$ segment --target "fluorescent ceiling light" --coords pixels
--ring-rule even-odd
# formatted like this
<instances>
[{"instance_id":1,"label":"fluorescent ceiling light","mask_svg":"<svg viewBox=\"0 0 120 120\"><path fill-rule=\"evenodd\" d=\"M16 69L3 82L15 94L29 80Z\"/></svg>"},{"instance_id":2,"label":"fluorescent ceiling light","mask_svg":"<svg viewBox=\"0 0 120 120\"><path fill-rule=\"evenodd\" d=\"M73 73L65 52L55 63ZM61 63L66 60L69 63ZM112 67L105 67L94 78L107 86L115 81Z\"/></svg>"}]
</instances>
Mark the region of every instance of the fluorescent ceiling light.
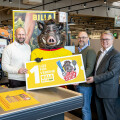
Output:
<instances>
[{"instance_id":1,"label":"fluorescent ceiling light","mask_svg":"<svg viewBox=\"0 0 120 120\"><path fill-rule=\"evenodd\" d=\"M120 1L116 1L118 2L113 2L112 5L115 6L120 6Z\"/></svg>"},{"instance_id":2,"label":"fluorescent ceiling light","mask_svg":"<svg viewBox=\"0 0 120 120\"><path fill-rule=\"evenodd\" d=\"M73 23L69 22L68 25L75 25L75 23Z\"/></svg>"}]
</instances>

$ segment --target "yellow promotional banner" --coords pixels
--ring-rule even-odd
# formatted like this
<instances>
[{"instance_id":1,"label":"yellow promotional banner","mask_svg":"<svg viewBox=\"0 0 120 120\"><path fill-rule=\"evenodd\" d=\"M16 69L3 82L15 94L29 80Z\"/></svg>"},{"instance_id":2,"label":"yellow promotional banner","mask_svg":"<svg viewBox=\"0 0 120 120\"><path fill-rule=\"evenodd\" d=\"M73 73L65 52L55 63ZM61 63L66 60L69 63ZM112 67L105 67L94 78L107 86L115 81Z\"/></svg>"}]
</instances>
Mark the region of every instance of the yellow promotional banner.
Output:
<instances>
[{"instance_id":1,"label":"yellow promotional banner","mask_svg":"<svg viewBox=\"0 0 120 120\"><path fill-rule=\"evenodd\" d=\"M37 89L51 87L55 86L59 86L71 84L76 83L81 83L86 81L85 70L84 72L84 67L82 59L82 55L73 55L69 56L55 58L42 60L40 63L33 61L26 63L26 68L28 69L28 73L26 75L26 82L27 90Z\"/></svg>"},{"instance_id":2,"label":"yellow promotional banner","mask_svg":"<svg viewBox=\"0 0 120 120\"><path fill-rule=\"evenodd\" d=\"M3 109L4 110L6 111L15 109L24 107L36 104L40 103L39 102L33 98L33 97L28 94L23 90L14 90L16 91L12 91L0 93L0 105Z\"/></svg>"}]
</instances>

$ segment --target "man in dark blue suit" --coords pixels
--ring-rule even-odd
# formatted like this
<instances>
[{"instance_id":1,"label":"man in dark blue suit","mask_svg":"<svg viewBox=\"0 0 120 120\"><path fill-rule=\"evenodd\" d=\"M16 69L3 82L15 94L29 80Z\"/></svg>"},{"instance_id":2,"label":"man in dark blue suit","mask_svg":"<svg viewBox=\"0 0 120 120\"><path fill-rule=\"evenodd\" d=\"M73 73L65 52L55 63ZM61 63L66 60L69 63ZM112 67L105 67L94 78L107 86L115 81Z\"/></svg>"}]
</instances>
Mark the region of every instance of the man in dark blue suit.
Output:
<instances>
[{"instance_id":1,"label":"man in dark blue suit","mask_svg":"<svg viewBox=\"0 0 120 120\"><path fill-rule=\"evenodd\" d=\"M87 83L95 83L95 92L96 92L95 96L95 100L97 109L98 117L99 120L115 120L117 119L115 110L115 106L116 100L118 96L119 77L120 71L120 53L116 50L114 49L113 44L114 37L112 33L108 32L104 32L101 36L101 44L102 48L101 49L98 53L97 59L96 62L95 71L95 75L91 77L87 78Z\"/></svg>"}]
</instances>

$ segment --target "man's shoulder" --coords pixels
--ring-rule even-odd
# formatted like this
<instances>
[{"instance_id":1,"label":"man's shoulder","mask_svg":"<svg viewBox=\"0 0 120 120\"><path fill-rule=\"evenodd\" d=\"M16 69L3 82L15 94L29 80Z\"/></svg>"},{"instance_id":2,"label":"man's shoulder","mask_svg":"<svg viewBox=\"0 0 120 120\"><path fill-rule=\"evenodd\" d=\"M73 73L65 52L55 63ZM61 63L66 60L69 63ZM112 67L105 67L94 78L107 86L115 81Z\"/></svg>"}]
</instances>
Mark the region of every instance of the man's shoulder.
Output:
<instances>
[{"instance_id":1,"label":"man's shoulder","mask_svg":"<svg viewBox=\"0 0 120 120\"><path fill-rule=\"evenodd\" d=\"M120 52L114 48L113 47L112 52L113 52L117 54L118 53Z\"/></svg>"},{"instance_id":2,"label":"man's shoulder","mask_svg":"<svg viewBox=\"0 0 120 120\"><path fill-rule=\"evenodd\" d=\"M111 53L113 56L117 56L120 57L120 52L114 48L113 48L111 52Z\"/></svg>"},{"instance_id":3,"label":"man's shoulder","mask_svg":"<svg viewBox=\"0 0 120 120\"><path fill-rule=\"evenodd\" d=\"M12 43L8 45L4 48L3 53L3 54L7 52L8 53L12 53L10 52L15 51L14 48L14 44Z\"/></svg>"},{"instance_id":4,"label":"man's shoulder","mask_svg":"<svg viewBox=\"0 0 120 120\"><path fill-rule=\"evenodd\" d=\"M120 52L113 47L108 51L108 55L110 53L112 55L120 54Z\"/></svg>"},{"instance_id":5,"label":"man's shoulder","mask_svg":"<svg viewBox=\"0 0 120 120\"><path fill-rule=\"evenodd\" d=\"M85 50L90 53L93 52L91 53L95 53L95 51L92 47L88 46Z\"/></svg>"},{"instance_id":6,"label":"man's shoulder","mask_svg":"<svg viewBox=\"0 0 120 120\"><path fill-rule=\"evenodd\" d=\"M7 45L5 49L9 49L13 48L14 44L15 43L10 43L12 44Z\"/></svg>"},{"instance_id":7,"label":"man's shoulder","mask_svg":"<svg viewBox=\"0 0 120 120\"><path fill-rule=\"evenodd\" d=\"M96 51L90 46L89 46L85 49L89 50Z\"/></svg>"},{"instance_id":8,"label":"man's shoulder","mask_svg":"<svg viewBox=\"0 0 120 120\"><path fill-rule=\"evenodd\" d=\"M30 45L29 45L25 43L24 44L24 45L30 48Z\"/></svg>"}]
</instances>

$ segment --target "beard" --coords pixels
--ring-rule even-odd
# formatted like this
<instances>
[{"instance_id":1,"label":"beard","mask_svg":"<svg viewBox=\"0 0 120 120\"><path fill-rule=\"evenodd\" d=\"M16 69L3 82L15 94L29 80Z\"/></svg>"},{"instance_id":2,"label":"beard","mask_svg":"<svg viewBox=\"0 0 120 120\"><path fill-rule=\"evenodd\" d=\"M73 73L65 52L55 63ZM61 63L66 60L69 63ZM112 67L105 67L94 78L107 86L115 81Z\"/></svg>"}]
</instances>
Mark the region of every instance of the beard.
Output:
<instances>
[{"instance_id":1,"label":"beard","mask_svg":"<svg viewBox=\"0 0 120 120\"><path fill-rule=\"evenodd\" d=\"M23 44L25 42L25 38L19 38L15 40L17 41L17 42L21 44ZM21 41L21 39L22 39L22 40Z\"/></svg>"},{"instance_id":2,"label":"beard","mask_svg":"<svg viewBox=\"0 0 120 120\"><path fill-rule=\"evenodd\" d=\"M85 46L86 45L83 41L82 43L79 43L79 47L81 47L81 48Z\"/></svg>"}]
</instances>

